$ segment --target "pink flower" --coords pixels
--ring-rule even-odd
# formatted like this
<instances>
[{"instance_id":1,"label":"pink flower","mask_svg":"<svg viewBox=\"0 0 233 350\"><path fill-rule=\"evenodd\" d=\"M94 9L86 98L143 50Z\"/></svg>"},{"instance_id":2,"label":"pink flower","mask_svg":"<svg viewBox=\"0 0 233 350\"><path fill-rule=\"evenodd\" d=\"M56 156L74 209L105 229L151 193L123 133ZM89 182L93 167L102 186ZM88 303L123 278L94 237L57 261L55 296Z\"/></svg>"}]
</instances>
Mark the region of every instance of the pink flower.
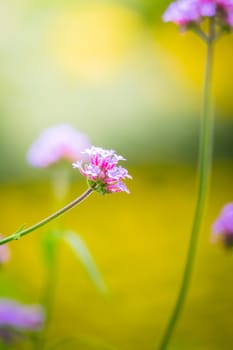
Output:
<instances>
[{"instance_id":1,"label":"pink flower","mask_svg":"<svg viewBox=\"0 0 233 350\"><path fill-rule=\"evenodd\" d=\"M16 301L8 299L0 299L0 327L10 327L21 330L38 330L42 327L44 320L44 312L41 306L35 305L29 305L31 306L21 304Z\"/></svg>"},{"instance_id":2,"label":"pink flower","mask_svg":"<svg viewBox=\"0 0 233 350\"><path fill-rule=\"evenodd\" d=\"M222 210L219 216L215 221L213 224L212 228L213 234L213 242L215 242L219 240L220 239L226 247L232 246L233 244L233 203L228 203L230 204L225 205Z\"/></svg>"},{"instance_id":3,"label":"pink flower","mask_svg":"<svg viewBox=\"0 0 233 350\"><path fill-rule=\"evenodd\" d=\"M94 190L103 194L108 193L121 192L123 191L129 193L129 191L123 181L127 178L132 178L128 173L126 169L122 167L117 165L119 161L126 159L121 156L116 154L114 150L105 150L99 147L92 146L90 149L86 149L83 153L88 155L89 159L89 162L78 161L72 164L74 168L78 168L81 174L87 178L89 186Z\"/></svg>"},{"instance_id":4,"label":"pink flower","mask_svg":"<svg viewBox=\"0 0 233 350\"><path fill-rule=\"evenodd\" d=\"M10 258L10 252L8 246L8 244L5 244L0 246L0 265L1 265L8 262ZM0 235L0 240L2 237L2 235Z\"/></svg>"},{"instance_id":5,"label":"pink flower","mask_svg":"<svg viewBox=\"0 0 233 350\"><path fill-rule=\"evenodd\" d=\"M231 27L233 27L233 0L218 0L217 2L219 7L219 11L222 13L222 17L223 19L226 23L228 25Z\"/></svg>"},{"instance_id":6,"label":"pink flower","mask_svg":"<svg viewBox=\"0 0 233 350\"><path fill-rule=\"evenodd\" d=\"M49 128L42 132L38 139L34 142L28 152L27 157L28 163L35 167L46 167L59 161L63 159L71 161L74 161L78 159L83 159L82 151L86 148L90 146L90 142L87 136L79 132L67 124L61 124Z\"/></svg>"},{"instance_id":7,"label":"pink flower","mask_svg":"<svg viewBox=\"0 0 233 350\"><path fill-rule=\"evenodd\" d=\"M211 17L216 17L219 21L221 26L233 26L233 0L178 0L171 3L165 12L162 19L166 22L172 22L178 25L185 27L191 24L197 24L201 22L204 18Z\"/></svg>"},{"instance_id":8,"label":"pink flower","mask_svg":"<svg viewBox=\"0 0 233 350\"><path fill-rule=\"evenodd\" d=\"M198 11L197 0L179 0L171 3L165 12L163 16L163 20L166 22L173 22L179 25L185 25L185 24L197 21L200 19L200 12Z\"/></svg>"}]
</instances>

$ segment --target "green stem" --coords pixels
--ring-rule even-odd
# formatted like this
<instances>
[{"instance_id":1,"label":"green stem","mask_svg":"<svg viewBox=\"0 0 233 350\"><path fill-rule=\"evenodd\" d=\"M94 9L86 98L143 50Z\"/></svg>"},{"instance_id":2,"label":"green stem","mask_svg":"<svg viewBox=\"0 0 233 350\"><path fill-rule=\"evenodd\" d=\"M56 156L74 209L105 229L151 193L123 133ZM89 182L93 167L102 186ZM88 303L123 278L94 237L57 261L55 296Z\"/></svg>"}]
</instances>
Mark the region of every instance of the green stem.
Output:
<instances>
[{"instance_id":1,"label":"green stem","mask_svg":"<svg viewBox=\"0 0 233 350\"><path fill-rule=\"evenodd\" d=\"M44 349L46 341L46 337L48 332L49 326L51 322L53 311L55 294L58 275L58 249L59 239L54 237L54 232L53 228L51 232L46 232L46 237L42 237L42 249L47 249L46 245L49 244L50 246L50 252L49 261L46 253L44 252L45 263L46 271L46 278L43 291L42 298L42 304L46 312L46 317L43 329L40 334L35 345L34 350L40 350ZM56 206L60 206L64 205L64 199L68 193L69 183L68 172L66 167L59 166L57 169L57 166L53 174L53 179L52 184L54 197ZM60 219L59 227L55 228L55 232L62 232L61 225L61 221ZM49 243L46 241L48 239Z\"/></svg>"},{"instance_id":2,"label":"green stem","mask_svg":"<svg viewBox=\"0 0 233 350\"><path fill-rule=\"evenodd\" d=\"M43 328L40 333L39 332L36 338L35 337L34 346L34 350L41 350L45 348L46 341L46 337L51 319L53 309L54 301L55 290L57 277L57 270L56 259L57 258L53 257L53 261L49 264L52 265L48 267L45 285L43 293L42 302L42 304L46 312L46 317ZM58 245L58 242L54 243Z\"/></svg>"},{"instance_id":3,"label":"green stem","mask_svg":"<svg viewBox=\"0 0 233 350\"><path fill-rule=\"evenodd\" d=\"M203 98L203 103L201 117L201 133L200 137L199 160L198 187L197 202L193 222L189 246L182 280L176 303L166 328L162 340L158 349L161 350L165 350L169 343L186 298L192 274L197 245L204 209L208 185L211 160L212 146L212 117L210 111L210 96L211 78L213 55L214 28L212 23L210 23L210 31L207 43L207 52L204 83Z\"/></svg>"},{"instance_id":4,"label":"green stem","mask_svg":"<svg viewBox=\"0 0 233 350\"><path fill-rule=\"evenodd\" d=\"M44 291L43 300L42 304L44 307L46 311L46 319L44 327L43 333L46 333L50 322L51 320L54 302L55 290L56 290L57 274L57 263L56 256L54 256L52 263L51 261L51 265L48 269L47 274L47 278ZM59 242L55 243L57 245L58 243Z\"/></svg>"},{"instance_id":5,"label":"green stem","mask_svg":"<svg viewBox=\"0 0 233 350\"><path fill-rule=\"evenodd\" d=\"M90 187L84 193L73 201L54 213L32 226L24 230L17 232L5 238L0 240L0 245L2 245L13 240L17 240L23 236L28 234L37 229L45 225L56 218L60 216L74 207L88 197L93 191Z\"/></svg>"}]
</instances>

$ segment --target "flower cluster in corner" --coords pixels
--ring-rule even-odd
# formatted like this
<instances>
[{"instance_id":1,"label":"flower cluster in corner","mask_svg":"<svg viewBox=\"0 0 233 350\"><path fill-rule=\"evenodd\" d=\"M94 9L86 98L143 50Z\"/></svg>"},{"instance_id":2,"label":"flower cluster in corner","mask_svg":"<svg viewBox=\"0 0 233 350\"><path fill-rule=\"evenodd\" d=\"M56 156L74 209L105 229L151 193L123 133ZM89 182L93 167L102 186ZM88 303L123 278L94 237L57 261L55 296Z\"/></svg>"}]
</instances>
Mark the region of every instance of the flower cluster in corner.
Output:
<instances>
[{"instance_id":1,"label":"flower cluster in corner","mask_svg":"<svg viewBox=\"0 0 233 350\"><path fill-rule=\"evenodd\" d=\"M186 29L189 25L199 24L204 18L215 17L219 25L224 28L228 29L233 27L233 0L177 0L169 5L163 16L163 20L166 22L172 22Z\"/></svg>"},{"instance_id":2,"label":"flower cluster in corner","mask_svg":"<svg viewBox=\"0 0 233 350\"><path fill-rule=\"evenodd\" d=\"M78 159L85 159L81 153L84 149L90 146L90 142L88 137L85 134L81 133L68 124L58 124L43 131L38 138L32 145L29 150L27 156L27 160L29 164L35 167L46 167L58 162L63 159L70 161L74 161Z\"/></svg>"},{"instance_id":3,"label":"flower cluster in corner","mask_svg":"<svg viewBox=\"0 0 233 350\"><path fill-rule=\"evenodd\" d=\"M233 203L229 203L224 206L220 214L213 224L212 229L213 234L212 237L213 242L220 241L218 240L222 241L225 247L232 247L233 245Z\"/></svg>"},{"instance_id":4,"label":"flower cluster in corner","mask_svg":"<svg viewBox=\"0 0 233 350\"><path fill-rule=\"evenodd\" d=\"M32 332L41 330L43 326L45 317L43 308L38 305L25 305L18 302L14 300L8 299L0 299L0 339L4 342L8 343L12 342L17 334L21 334L25 332Z\"/></svg>"},{"instance_id":5,"label":"flower cluster in corner","mask_svg":"<svg viewBox=\"0 0 233 350\"><path fill-rule=\"evenodd\" d=\"M88 184L92 189L102 194L120 192L125 191L123 192L130 193L123 181L127 178L132 178L128 173L126 169L122 167L117 165L119 161L126 159L121 156L116 154L114 150L106 150L102 148L92 146L91 148L87 149L82 153L87 154L90 160L86 162L80 161L73 163L73 168L78 168L81 174L87 178Z\"/></svg>"}]
</instances>

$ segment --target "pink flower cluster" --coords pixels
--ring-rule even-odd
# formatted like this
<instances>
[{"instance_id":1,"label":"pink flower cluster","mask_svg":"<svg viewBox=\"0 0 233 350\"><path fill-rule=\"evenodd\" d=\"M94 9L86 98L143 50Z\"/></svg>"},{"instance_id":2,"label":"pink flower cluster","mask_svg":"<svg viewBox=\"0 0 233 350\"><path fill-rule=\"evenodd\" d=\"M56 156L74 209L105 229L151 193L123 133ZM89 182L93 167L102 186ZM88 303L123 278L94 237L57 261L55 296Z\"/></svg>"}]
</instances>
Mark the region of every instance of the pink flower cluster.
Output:
<instances>
[{"instance_id":1,"label":"pink flower cluster","mask_svg":"<svg viewBox=\"0 0 233 350\"><path fill-rule=\"evenodd\" d=\"M214 236L214 241L219 241L217 240L221 239L225 246L228 247L233 245L233 203L229 203L224 206L219 216L215 221L213 224L212 228Z\"/></svg>"},{"instance_id":2,"label":"pink flower cluster","mask_svg":"<svg viewBox=\"0 0 233 350\"><path fill-rule=\"evenodd\" d=\"M223 26L233 27L233 0L177 0L169 5L163 16L163 20L166 22L173 22L181 26L186 26L192 24L199 23L203 18L208 17L212 17L216 16L219 20Z\"/></svg>"},{"instance_id":3,"label":"pink flower cluster","mask_svg":"<svg viewBox=\"0 0 233 350\"><path fill-rule=\"evenodd\" d=\"M0 265L1 265L8 262L10 259L10 251L8 245L9 244L5 244L0 246ZM1 234L0 235L0 239L2 239L3 238Z\"/></svg>"},{"instance_id":4,"label":"pink flower cluster","mask_svg":"<svg viewBox=\"0 0 233 350\"><path fill-rule=\"evenodd\" d=\"M27 159L29 164L36 167L46 167L55 163L60 160L65 159L70 161L74 161L78 159L84 159L81 153L85 148L90 146L90 142L87 136L79 132L67 124L61 124L49 128L42 132L38 139L33 143L27 155Z\"/></svg>"},{"instance_id":5,"label":"pink flower cluster","mask_svg":"<svg viewBox=\"0 0 233 350\"><path fill-rule=\"evenodd\" d=\"M38 305L25 305L13 300L7 299L0 299L0 328L5 327L21 330L40 330L44 322L45 314L44 316L44 311L42 307Z\"/></svg>"},{"instance_id":6,"label":"pink flower cluster","mask_svg":"<svg viewBox=\"0 0 233 350\"><path fill-rule=\"evenodd\" d=\"M86 149L83 153L88 155L89 159L89 162L78 161L72 164L74 168L78 168L81 174L87 178L89 186L93 189L102 194L120 192L124 191L128 193L130 192L123 182L126 178L132 178L128 173L126 169L120 166L117 166L118 162L126 159L121 156L116 154L114 150L105 150L99 147L92 146L90 149Z\"/></svg>"}]
</instances>

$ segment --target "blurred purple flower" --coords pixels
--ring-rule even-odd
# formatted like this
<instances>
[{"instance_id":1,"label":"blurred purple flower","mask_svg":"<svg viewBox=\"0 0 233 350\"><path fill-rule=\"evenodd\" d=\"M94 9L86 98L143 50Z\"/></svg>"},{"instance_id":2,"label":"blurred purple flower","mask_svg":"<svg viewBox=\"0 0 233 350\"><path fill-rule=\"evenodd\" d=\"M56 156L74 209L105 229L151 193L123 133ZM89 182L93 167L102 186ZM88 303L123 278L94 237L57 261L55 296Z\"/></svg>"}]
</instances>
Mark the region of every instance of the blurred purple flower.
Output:
<instances>
[{"instance_id":1,"label":"blurred purple flower","mask_svg":"<svg viewBox=\"0 0 233 350\"><path fill-rule=\"evenodd\" d=\"M162 19L166 22L172 22L183 27L192 24L198 24L203 19L207 17L211 17L215 16L220 22L221 26L226 26L233 27L233 0L178 0L171 3L165 12Z\"/></svg>"},{"instance_id":2,"label":"blurred purple flower","mask_svg":"<svg viewBox=\"0 0 233 350\"><path fill-rule=\"evenodd\" d=\"M10 258L10 251L8 245L9 244L5 244L0 246L0 265L1 265L8 262ZM1 234L0 235L0 239L3 238Z\"/></svg>"},{"instance_id":3,"label":"blurred purple flower","mask_svg":"<svg viewBox=\"0 0 233 350\"><path fill-rule=\"evenodd\" d=\"M163 20L166 22L173 22L179 25L184 25L190 22L197 21L200 17L197 5L197 1L195 0L179 0L171 3L165 12L163 16Z\"/></svg>"},{"instance_id":4,"label":"blurred purple flower","mask_svg":"<svg viewBox=\"0 0 233 350\"><path fill-rule=\"evenodd\" d=\"M215 221L212 226L212 233L213 231L212 240L214 242L221 240L226 247L228 247L233 246L233 203L229 203L224 206L219 216Z\"/></svg>"},{"instance_id":5,"label":"blurred purple flower","mask_svg":"<svg viewBox=\"0 0 233 350\"><path fill-rule=\"evenodd\" d=\"M71 161L84 158L81 153L85 148L90 146L90 142L88 138L85 134L79 132L67 124L60 124L49 128L43 131L39 137L32 145L27 154L27 159L29 164L35 167L46 167L59 161L60 160L65 159Z\"/></svg>"},{"instance_id":6,"label":"blurred purple flower","mask_svg":"<svg viewBox=\"0 0 233 350\"><path fill-rule=\"evenodd\" d=\"M129 193L129 190L123 182L126 178L132 178L128 173L126 169L122 167L117 165L120 160L126 160L121 156L116 154L114 150L105 150L99 147L92 146L90 149L86 149L83 153L89 155L89 162L78 161L72 164L74 168L78 168L81 174L86 177L91 188L103 194L108 193L112 193L125 191L125 192Z\"/></svg>"},{"instance_id":7,"label":"blurred purple flower","mask_svg":"<svg viewBox=\"0 0 233 350\"><path fill-rule=\"evenodd\" d=\"M44 317L44 312L41 306L37 305L25 305L13 300L7 299L0 299L0 328L1 330L5 328L12 329L20 331L36 331L41 329L43 325L45 316Z\"/></svg>"}]
</instances>

